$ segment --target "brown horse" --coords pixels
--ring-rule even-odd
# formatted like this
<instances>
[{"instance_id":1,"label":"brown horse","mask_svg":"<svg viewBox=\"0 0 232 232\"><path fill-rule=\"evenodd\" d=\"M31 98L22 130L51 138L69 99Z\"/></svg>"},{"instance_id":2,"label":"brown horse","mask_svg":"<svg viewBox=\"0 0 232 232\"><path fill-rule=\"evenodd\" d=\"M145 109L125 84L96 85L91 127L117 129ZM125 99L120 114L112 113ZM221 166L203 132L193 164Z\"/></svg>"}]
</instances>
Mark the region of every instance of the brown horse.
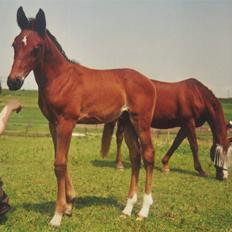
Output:
<instances>
[{"instance_id":1,"label":"brown horse","mask_svg":"<svg viewBox=\"0 0 232 232\"><path fill-rule=\"evenodd\" d=\"M206 122L208 122L212 132L213 138L213 144L211 150L211 155L216 167L216 177L220 179L226 179L228 175L227 170L228 163L227 161L232 152L232 148L228 144L232 141L227 136L227 129L232 127L231 122L227 124L224 117L223 109L219 101L209 89L196 79L189 79L174 83L167 83L154 80L152 81L157 91L157 98L154 116L151 124L152 128L166 129L168 128L181 127L172 145L162 160L163 166L162 170L165 172L169 172L169 167L168 163L175 150L177 149L183 140L187 137L192 151L194 163L194 167L198 172L200 176L207 176L201 165L198 156L198 147L195 128L201 126ZM102 141L102 147L101 152L104 157L107 154L116 122L112 122L104 126ZM119 119L116 133L117 145L116 168L123 168L122 156L120 149L123 138L124 125Z\"/></svg>"},{"instance_id":2,"label":"brown horse","mask_svg":"<svg viewBox=\"0 0 232 232\"><path fill-rule=\"evenodd\" d=\"M45 13L40 9L35 18L28 20L21 6L17 13L17 22L21 30L20 34L16 37L13 43L14 53L14 62L7 83L10 90L16 90L20 89L26 76L33 70L38 87L39 97L38 101L40 109L49 122L50 131L53 139L55 154L54 168L57 181L57 185L58 189L55 213L50 224L56 226L60 225L63 214L71 214L72 207L72 203L75 197L75 193L71 179L67 169L68 152L73 129L77 123L86 123L90 124L103 123L107 123L115 120L123 114L126 121L125 126L125 138L129 148L132 165L132 172L127 204L123 212L126 215L130 215L133 207L137 199L136 191L140 166L140 155L138 141L140 142L143 150L142 156L146 172L145 192L142 209L139 213L139 218L147 217L151 205L153 201L151 195L152 185L152 177L154 162L154 151L151 136L150 126L154 110L155 91L150 80L136 71L130 69L96 70L88 68L70 61L66 56L60 45L52 34L46 28Z\"/></svg>"}]
</instances>

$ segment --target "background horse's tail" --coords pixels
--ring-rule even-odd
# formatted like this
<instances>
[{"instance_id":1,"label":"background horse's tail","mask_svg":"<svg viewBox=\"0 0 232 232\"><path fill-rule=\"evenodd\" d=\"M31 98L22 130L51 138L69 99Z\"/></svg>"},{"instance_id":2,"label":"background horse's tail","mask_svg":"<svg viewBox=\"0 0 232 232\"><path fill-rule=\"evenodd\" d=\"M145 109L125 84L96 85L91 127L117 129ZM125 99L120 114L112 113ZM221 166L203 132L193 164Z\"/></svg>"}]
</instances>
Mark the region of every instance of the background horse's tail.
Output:
<instances>
[{"instance_id":1,"label":"background horse's tail","mask_svg":"<svg viewBox=\"0 0 232 232\"><path fill-rule=\"evenodd\" d=\"M108 123L107 122L104 126L102 138L101 143L101 153L102 157L106 157L107 153L108 154L111 142L114 129L115 125L116 125L116 121Z\"/></svg>"}]
</instances>

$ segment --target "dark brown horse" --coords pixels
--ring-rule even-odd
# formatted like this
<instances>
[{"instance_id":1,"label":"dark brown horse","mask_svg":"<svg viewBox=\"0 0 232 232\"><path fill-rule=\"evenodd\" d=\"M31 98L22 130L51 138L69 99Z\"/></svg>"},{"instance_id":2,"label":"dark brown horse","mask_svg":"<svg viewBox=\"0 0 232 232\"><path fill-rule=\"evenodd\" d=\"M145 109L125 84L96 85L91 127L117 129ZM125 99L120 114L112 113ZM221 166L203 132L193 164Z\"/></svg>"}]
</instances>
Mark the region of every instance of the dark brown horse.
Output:
<instances>
[{"instance_id":1,"label":"dark brown horse","mask_svg":"<svg viewBox=\"0 0 232 232\"><path fill-rule=\"evenodd\" d=\"M63 50L55 38L46 28L45 13L40 9L35 19L28 20L21 6L17 13L17 21L21 30L20 34L16 37L13 43L14 53L14 62L7 83L10 90L16 90L20 89L26 76L33 70L36 81L38 85L39 98L38 100L40 109L49 122L50 131L53 139L55 154L55 159L54 166L58 189L55 214L50 223L51 225L58 226L60 225L63 214L71 214L73 200L76 196L67 166L68 152L73 129L77 123L86 123L90 124L103 123L107 123L115 120L123 114L125 122L125 138L129 148L132 165L131 183L128 195L127 205L123 211L124 215L130 215L133 207L137 199L137 185L140 166L140 155L138 141L140 142L143 150L142 156L146 172L146 178L144 199L142 208L139 214L140 218L147 217L151 205L153 201L151 195L152 185L152 177L154 162L154 152L151 137L150 125L153 116L154 108L155 91L150 80L136 71L128 69L100 70L94 70L72 62L68 60Z\"/></svg>"},{"instance_id":2,"label":"dark brown horse","mask_svg":"<svg viewBox=\"0 0 232 232\"><path fill-rule=\"evenodd\" d=\"M153 80L154 87L157 91L157 98L154 117L151 124L152 128L166 129L168 128L181 127L172 145L162 160L163 166L162 170L165 172L169 172L169 160L174 152L185 138L187 137L193 154L194 166L195 170L197 170L200 176L207 176L201 165L198 156L198 147L195 128L201 126L206 122L208 122L212 132L213 138L213 144L211 150L211 157L215 164L217 172L216 176L220 179L226 179L228 175L227 171L228 165L228 157L231 156L232 150L230 143L232 138L228 139L227 134L227 129L231 127L231 122L227 124L224 117L223 109L219 101L209 89L196 79L189 79L174 83L169 83ZM116 133L117 145L116 168L123 168L122 157L120 149L123 138L124 124L119 119ZM104 157L108 151L113 131L116 121L105 125L102 140L102 147L101 152Z\"/></svg>"}]
</instances>

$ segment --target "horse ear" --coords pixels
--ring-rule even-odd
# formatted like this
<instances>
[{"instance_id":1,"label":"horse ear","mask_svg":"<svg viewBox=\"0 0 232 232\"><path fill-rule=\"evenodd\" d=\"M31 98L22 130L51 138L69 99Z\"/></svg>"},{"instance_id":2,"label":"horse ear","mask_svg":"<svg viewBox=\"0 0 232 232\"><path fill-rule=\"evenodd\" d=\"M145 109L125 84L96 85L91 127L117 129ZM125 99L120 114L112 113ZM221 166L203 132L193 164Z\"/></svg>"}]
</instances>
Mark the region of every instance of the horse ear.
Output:
<instances>
[{"instance_id":1,"label":"horse ear","mask_svg":"<svg viewBox=\"0 0 232 232\"><path fill-rule=\"evenodd\" d=\"M35 28L38 33L41 37L44 37L46 30L46 23L45 14L42 9L39 9L39 10L36 16L35 21Z\"/></svg>"},{"instance_id":2,"label":"horse ear","mask_svg":"<svg viewBox=\"0 0 232 232\"><path fill-rule=\"evenodd\" d=\"M19 26L21 30L29 28L29 22L26 16L22 7L23 6L20 6L17 11L17 20L18 26Z\"/></svg>"}]
</instances>

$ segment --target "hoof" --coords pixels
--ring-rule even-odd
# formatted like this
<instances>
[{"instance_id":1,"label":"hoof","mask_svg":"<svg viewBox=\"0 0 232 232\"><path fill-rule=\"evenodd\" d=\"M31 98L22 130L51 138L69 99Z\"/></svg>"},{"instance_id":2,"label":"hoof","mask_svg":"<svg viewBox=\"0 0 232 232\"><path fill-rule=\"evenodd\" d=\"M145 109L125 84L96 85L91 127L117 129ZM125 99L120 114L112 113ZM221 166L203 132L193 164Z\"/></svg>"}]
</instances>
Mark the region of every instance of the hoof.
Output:
<instances>
[{"instance_id":1,"label":"hoof","mask_svg":"<svg viewBox=\"0 0 232 232\"><path fill-rule=\"evenodd\" d=\"M208 175L208 174L204 172L200 172L197 174L201 177L207 177Z\"/></svg>"},{"instance_id":2,"label":"hoof","mask_svg":"<svg viewBox=\"0 0 232 232\"><path fill-rule=\"evenodd\" d=\"M144 217L138 216L137 215L136 221L143 221L144 219Z\"/></svg>"},{"instance_id":3,"label":"hoof","mask_svg":"<svg viewBox=\"0 0 232 232\"><path fill-rule=\"evenodd\" d=\"M70 198L72 199L68 201L66 209L64 213L66 216L70 216L71 218L72 214L73 205L76 199L76 195L74 193L74 197Z\"/></svg>"},{"instance_id":4,"label":"hoof","mask_svg":"<svg viewBox=\"0 0 232 232\"><path fill-rule=\"evenodd\" d=\"M64 214L67 216L71 217L72 215L72 205L71 207L66 209Z\"/></svg>"},{"instance_id":5,"label":"hoof","mask_svg":"<svg viewBox=\"0 0 232 232\"><path fill-rule=\"evenodd\" d=\"M163 166L161 170L163 173L169 173L170 171L169 167L167 167Z\"/></svg>"},{"instance_id":6,"label":"hoof","mask_svg":"<svg viewBox=\"0 0 232 232\"><path fill-rule=\"evenodd\" d=\"M124 170L124 167L122 163L118 163L117 165L116 163L116 169L121 171Z\"/></svg>"},{"instance_id":7,"label":"hoof","mask_svg":"<svg viewBox=\"0 0 232 232\"><path fill-rule=\"evenodd\" d=\"M59 227L61 225L62 215L63 214L57 213L56 212L52 219L49 223L49 225L55 227Z\"/></svg>"},{"instance_id":8,"label":"hoof","mask_svg":"<svg viewBox=\"0 0 232 232\"><path fill-rule=\"evenodd\" d=\"M130 217L130 216L125 214L121 214L119 218L122 219L126 219Z\"/></svg>"}]
</instances>

